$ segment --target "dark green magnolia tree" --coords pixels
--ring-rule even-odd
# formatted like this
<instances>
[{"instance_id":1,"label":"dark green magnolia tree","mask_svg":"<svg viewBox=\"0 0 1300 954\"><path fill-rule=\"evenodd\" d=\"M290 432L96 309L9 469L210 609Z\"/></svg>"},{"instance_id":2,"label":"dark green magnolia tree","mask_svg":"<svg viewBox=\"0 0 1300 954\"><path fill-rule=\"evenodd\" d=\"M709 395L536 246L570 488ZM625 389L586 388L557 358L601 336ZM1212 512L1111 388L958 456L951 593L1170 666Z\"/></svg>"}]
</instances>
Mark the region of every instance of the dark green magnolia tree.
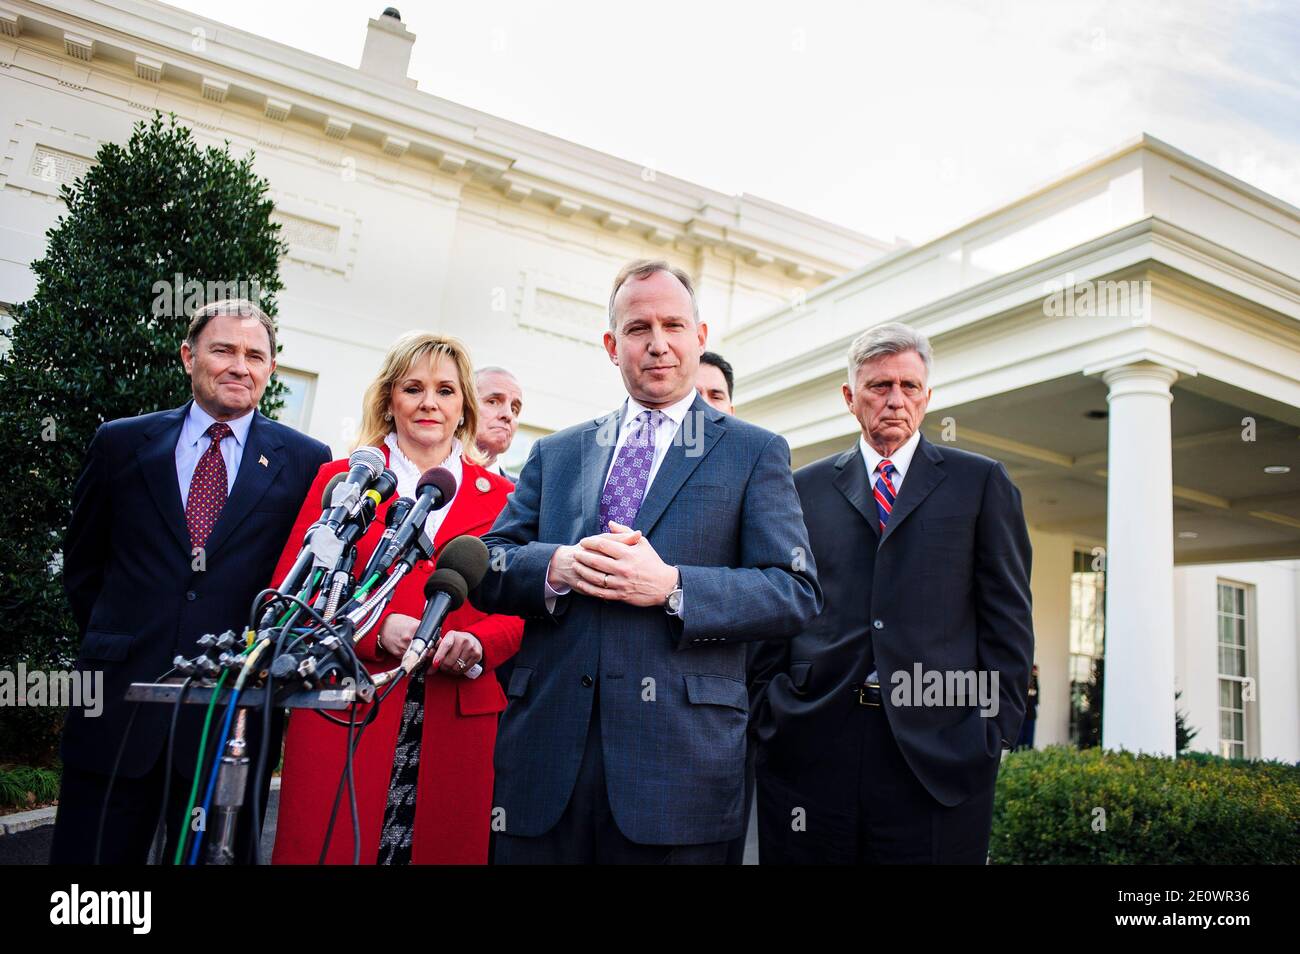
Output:
<instances>
[{"instance_id":1,"label":"dark green magnolia tree","mask_svg":"<svg viewBox=\"0 0 1300 954\"><path fill-rule=\"evenodd\" d=\"M70 515L70 496L90 439L102 422L178 406L190 397L190 385L177 352L195 307L225 297L253 297L268 314L275 316L279 260L284 251L265 182L253 172L251 155L236 160L227 147L200 149L188 128L158 114L136 125L128 143L103 145L88 173L61 193L67 211L49 232L45 257L31 266L38 280L33 299L16 306L9 347L0 359L0 481L7 492L0 514L0 668L66 668L76 655L78 636L62 591L60 546ZM14 708L0 720L0 762L49 757L62 712ZM273 414L282 404L283 385L273 379L263 398L261 411Z\"/></svg>"}]
</instances>

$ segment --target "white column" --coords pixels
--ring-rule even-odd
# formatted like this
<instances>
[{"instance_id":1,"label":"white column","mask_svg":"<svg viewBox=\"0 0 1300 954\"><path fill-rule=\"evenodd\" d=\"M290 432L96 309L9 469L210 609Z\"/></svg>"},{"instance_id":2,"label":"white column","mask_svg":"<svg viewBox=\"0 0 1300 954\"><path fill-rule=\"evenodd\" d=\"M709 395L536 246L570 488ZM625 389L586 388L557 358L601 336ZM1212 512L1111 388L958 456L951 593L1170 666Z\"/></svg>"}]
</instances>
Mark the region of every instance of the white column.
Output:
<instances>
[{"instance_id":1,"label":"white column","mask_svg":"<svg viewBox=\"0 0 1300 954\"><path fill-rule=\"evenodd\" d=\"M1175 664L1171 436L1171 386L1178 374L1171 368L1144 362L1107 370L1102 376L1109 388L1108 502L1106 564L1106 616L1103 732L1103 747L1164 755L1175 754Z\"/></svg>"}]
</instances>

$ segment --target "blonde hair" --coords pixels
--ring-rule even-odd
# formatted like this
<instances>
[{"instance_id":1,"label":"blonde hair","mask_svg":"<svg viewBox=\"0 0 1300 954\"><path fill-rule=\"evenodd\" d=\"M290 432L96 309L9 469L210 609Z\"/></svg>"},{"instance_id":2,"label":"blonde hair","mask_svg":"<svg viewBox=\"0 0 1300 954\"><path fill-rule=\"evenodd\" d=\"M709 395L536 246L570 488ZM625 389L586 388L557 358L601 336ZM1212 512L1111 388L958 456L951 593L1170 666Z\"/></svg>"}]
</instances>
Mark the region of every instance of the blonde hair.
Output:
<instances>
[{"instance_id":1,"label":"blonde hair","mask_svg":"<svg viewBox=\"0 0 1300 954\"><path fill-rule=\"evenodd\" d=\"M387 435L396 428L390 416L392 388L410 373L414 366L427 359L433 365L442 357L450 358L455 365L462 398L463 423L456 428L454 435L462 443L462 457L482 467L484 459L476 444L478 421L478 402L474 371L468 349L460 340L454 337L416 331L403 335L389 349L378 375L367 388L363 399L362 422L357 446L382 446Z\"/></svg>"}]
</instances>

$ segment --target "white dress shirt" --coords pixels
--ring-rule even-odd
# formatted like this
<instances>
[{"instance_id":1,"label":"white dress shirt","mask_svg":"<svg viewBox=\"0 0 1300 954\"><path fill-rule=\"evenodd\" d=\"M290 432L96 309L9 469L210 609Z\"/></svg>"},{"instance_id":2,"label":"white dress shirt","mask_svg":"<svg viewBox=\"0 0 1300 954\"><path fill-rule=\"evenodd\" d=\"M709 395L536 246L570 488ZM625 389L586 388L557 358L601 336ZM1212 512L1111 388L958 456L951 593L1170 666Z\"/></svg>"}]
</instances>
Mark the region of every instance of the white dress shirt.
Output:
<instances>
[{"instance_id":1,"label":"white dress shirt","mask_svg":"<svg viewBox=\"0 0 1300 954\"><path fill-rule=\"evenodd\" d=\"M693 390L682 399L669 407L660 409L654 436L654 453L645 490L646 496L685 417L698 394ZM619 453L636 427L636 419L643 412L651 410L629 397L625 402L619 433L605 480L607 483ZM603 526L600 532L605 532L608 528Z\"/></svg>"},{"instance_id":2,"label":"white dress shirt","mask_svg":"<svg viewBox=\"0 0 1300 954\"><path fill-rule=\"evenodd\" d=\"M890 479L895 491L896 498L901 492L901 488L920 439L920 431L916 430L907 441L888 457L896 471ZM866 441L865 436L860 436L859 446L867 470L869 483L873 488L879 476L877 469L885 457L881 455Z\"/></svg>"},{"instance_id":3,"label":"white dress shirt","mask_svg":"<svg viewBox=\"0 0 1300 954\"><path fill-rule=\"evenodd\" d=\"M879 476L877 470L882 460L889 459L896 471L889 479L894 486L896 499L901 493L901 487L919 442L920 432L918 428L906 442L887 458L881 455L866 441L865 436L859 436L860 451L867 469L869 483L873 488ZM878 683L878 672L874 668L867 678L868 683Z\"/></svg>"},{"instance_id":4,"label":"white dress shirt","mask_svg":"<svg viewBox=\"0 0 1300 954\"><path fill-rule=\"evenodd\" d=\"M649 493L650 488L687 413L697 397L697 392L692 389L685 397L668 407L660 409L654 436L654 453L642 502ZM636 426L636 419L642 412L651 410L629 397L625 402L618 436L605 480L606 484L619 453ZM548 580L544 580L546 610L553 613L556 598L571 591L568 586L558 589L552 587ZM679 617L684 614L684 595L678 613ZM600 532L608 532L608 526L600 528Z\"/></svg>"},{"instance_id":5,"label":"white dress shirt","mask_svg":"<svg viewBox=\"0 0 1300 954\"><path fill-rule=\"evenodd\" d=\"M211 438L205 433L211 425L218 422L193 401L183 423L175 452L176 471L181 498L182 510L187 506L189 488L198 462L211 444ZM231 429L233 437L224 438L218 446L225 465L227 478L227 495L231 492L237 476L254 413L251 409L242 417L226 422Z\"/></svg>"}]
</instances>

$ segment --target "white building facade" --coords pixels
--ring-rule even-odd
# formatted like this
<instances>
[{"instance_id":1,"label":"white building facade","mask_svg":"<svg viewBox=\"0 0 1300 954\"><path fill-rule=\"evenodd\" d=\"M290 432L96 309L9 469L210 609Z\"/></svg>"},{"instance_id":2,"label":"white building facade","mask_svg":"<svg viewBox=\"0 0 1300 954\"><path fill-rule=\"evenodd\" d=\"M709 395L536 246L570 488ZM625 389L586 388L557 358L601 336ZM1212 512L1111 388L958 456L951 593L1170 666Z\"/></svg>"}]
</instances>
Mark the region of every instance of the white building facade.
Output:
<instances>
[{"instance_id":1,"label":"white building facade","mask_svg":"<svg viewBox=\"0 0 1300 954\"><path fill-rule=\"evenodd\" d=\"M788 437L796 466L850 446L856 425L839 398L849 340L870 324L900 319L930 334L937 354L927 436L1002 459L1023 491L1034 548L1033 586L1041 699L1036 744L1069 742L1094 659L1105 655L1105 745L1172 753L1175 703L1195 733L1192 749L1300 761L1300 210L1144 136L930 243L904 249L747 195L730 197L420 92L406 75L413 35L391 15L370 20L361 68L355 70L148 0L0 1L0 120L7 132L0 161L0 307L30 297L45 234L61 211L58 188L84 171L102 142L122 140L156 109L177 114L204 141L255 154L290 246L280 295L281 365L294 394L286 419L345 454L355 439L361 393L393 338L414 327L459 335L480 363L511 367L525 388L523 427L506 465L518 466L534 437L602 413L621 399L621 382L600 348L609 281L631 257L664 257L694 276L711 343L737 367L737 413Z\"/></svg>"}]
</instances>

